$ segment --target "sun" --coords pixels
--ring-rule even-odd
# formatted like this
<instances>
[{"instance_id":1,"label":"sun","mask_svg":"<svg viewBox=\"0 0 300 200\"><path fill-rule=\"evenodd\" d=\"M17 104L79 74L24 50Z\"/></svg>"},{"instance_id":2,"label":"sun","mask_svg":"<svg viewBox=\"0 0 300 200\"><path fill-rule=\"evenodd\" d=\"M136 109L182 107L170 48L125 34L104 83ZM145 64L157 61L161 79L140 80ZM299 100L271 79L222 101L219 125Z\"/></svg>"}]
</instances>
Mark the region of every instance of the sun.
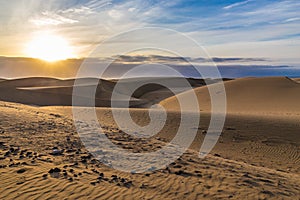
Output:
<instances>
[{"instance_id":1,"label":"sun","mask_svg":"<svg viewBox=\"0 0 300 200\"><path fill-rule=\"evenodd\" d=\"M69 44L66 39L57 35L49 34L50 33L46 33L35 36L27 45L26 50L27 57L28 56L34 58L36 58L50 62L54 62L56 61L63 60L76 57L73 52L73 49Z\"/></svg>"}]
</instances>

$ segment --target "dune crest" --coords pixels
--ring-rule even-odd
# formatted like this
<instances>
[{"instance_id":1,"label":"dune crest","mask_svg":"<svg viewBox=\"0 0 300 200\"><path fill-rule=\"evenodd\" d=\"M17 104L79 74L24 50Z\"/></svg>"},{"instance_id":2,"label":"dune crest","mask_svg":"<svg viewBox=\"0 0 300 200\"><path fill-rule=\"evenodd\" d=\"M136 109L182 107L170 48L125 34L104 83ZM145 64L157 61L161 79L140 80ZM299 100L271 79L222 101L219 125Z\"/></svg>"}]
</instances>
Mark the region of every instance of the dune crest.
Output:
<instances>
[{"instance_id":1,"label":"dune crest","mask_svg":"<svg viewBox=\"0 0 300 200\"><path fill-rule=\"evenodd\" d=\"M227 112L232 113L281 113L300 113L300 108L299 104L300 98L300 84L286 77L265 77L263 78L242 78L224 82L225 90L226 88L227 104ZM208 87L214 87L214 85L201 87L178 95L184 98L189 98L193 91L196 93L199 103L201 111L205 111L209 112L211 109L211 102ZM176 97L171 97L159 103L169 110L178 110L179 106Z\"/></svg>"}]
</instances>

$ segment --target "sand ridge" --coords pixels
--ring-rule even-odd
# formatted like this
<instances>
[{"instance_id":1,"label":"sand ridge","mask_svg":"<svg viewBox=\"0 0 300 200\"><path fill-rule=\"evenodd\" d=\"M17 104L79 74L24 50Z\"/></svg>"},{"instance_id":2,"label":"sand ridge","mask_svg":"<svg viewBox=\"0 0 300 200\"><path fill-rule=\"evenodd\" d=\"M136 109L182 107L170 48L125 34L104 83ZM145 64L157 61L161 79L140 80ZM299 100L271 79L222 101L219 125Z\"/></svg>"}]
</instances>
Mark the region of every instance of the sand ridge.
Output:
<instances>
[{"instance_id":1,"label":"sand ridge","mask_svg":"<svg viewBox=\"0 0 300 200\"><path fill-rule=\"evenodd\" d=\"M227 113L267 114L300 114L300 108L297 103L300 101L300 84L286 77L265 77L263 78L241 78L225 82L224 83L226 93L227 105ZM196 93L199 103L201 112L202 111L210 112L211 107L210 96L208 91L208 87L214 87L214 85L208 85L210 86L200 87L193 90L195 91L188 91L178 95L183 98L188 98L194 92ZM179 108L176 97L171 97L162 101L161 104L170 110L178 110Z\"/></svg>"}]
</instances>

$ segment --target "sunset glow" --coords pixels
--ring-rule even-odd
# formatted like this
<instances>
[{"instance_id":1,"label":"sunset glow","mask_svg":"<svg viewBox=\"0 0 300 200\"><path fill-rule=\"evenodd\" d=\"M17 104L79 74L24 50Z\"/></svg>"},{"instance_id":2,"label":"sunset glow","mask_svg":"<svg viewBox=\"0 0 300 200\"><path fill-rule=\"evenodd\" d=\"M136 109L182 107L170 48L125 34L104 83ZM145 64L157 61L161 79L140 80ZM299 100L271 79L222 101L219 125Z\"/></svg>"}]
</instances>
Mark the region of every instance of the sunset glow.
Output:
<instances>
[{"instance_id":1,"label":"sunset glow","mask_svg":"<svg viewBox=\"0 0 300 200\"><path fill-rule=\"evenodd\" d=\"M66 39L57 35L47 34L42 34L35 37L27 44L26 48L26 52L27 56L34 58L36 58L50 62L52 62L66 59L75 57L72 47L69 44Z\"/></svg>"}]
</instances>

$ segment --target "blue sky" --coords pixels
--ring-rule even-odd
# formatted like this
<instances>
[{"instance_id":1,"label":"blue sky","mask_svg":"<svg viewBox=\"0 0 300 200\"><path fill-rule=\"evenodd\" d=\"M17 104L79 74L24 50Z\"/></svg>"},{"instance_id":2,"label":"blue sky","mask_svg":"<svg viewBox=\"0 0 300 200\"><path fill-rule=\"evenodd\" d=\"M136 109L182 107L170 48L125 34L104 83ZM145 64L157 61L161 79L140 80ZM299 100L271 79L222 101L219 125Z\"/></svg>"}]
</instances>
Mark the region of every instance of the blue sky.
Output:
<instances>
[{"instance_id":1,"label":"blue sky","mask_svg":"<svg viewBox=\"0 0 300 200\"><path fill-rule=\"evenodd\" d=\"M300 0L201 0L189 1L185 0L163 1L154 0L144 1L139 0L121 1L99 0L18 0L0 0L0 56L26 57L25 47L28 42L38 35L44 32L49 32L66 38L76 53L76 57L86 57L96 46L100 42L116 34L133 29L152 26L173 29L183 33L192 38L202 45L212 57L264 58L272 61L272 64L295 66L299 67L300 37Z\"/></svg>"}]
</instances>

